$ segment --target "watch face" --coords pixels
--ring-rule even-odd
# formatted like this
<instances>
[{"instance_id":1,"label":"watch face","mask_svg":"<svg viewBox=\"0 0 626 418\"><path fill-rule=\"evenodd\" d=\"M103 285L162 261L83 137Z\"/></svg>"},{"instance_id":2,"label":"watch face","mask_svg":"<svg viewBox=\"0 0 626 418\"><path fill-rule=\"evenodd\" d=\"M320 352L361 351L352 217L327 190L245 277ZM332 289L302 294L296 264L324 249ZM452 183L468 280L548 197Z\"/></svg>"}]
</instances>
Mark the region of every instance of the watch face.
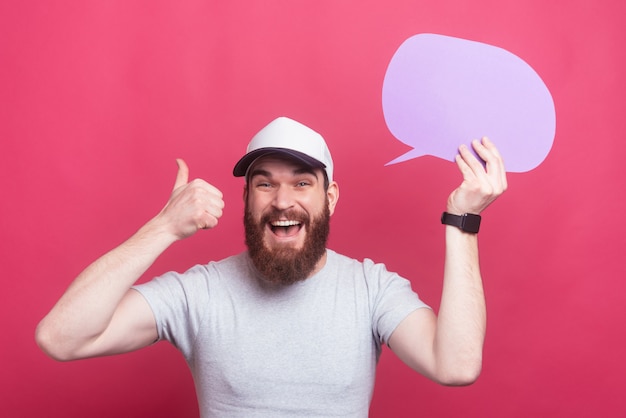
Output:
<instances>
[{"instance_id":1,"label":"watch face","mask_svg":"<svg viewBox=\"0 0 626 418\"><path fill-rule=\"evenodd\" d=\"M479 215L469 214L463 214L463 223L461 229L467 232L476 233L479 231L480 224L481 218Z\"/></svg>"}]
</instances>

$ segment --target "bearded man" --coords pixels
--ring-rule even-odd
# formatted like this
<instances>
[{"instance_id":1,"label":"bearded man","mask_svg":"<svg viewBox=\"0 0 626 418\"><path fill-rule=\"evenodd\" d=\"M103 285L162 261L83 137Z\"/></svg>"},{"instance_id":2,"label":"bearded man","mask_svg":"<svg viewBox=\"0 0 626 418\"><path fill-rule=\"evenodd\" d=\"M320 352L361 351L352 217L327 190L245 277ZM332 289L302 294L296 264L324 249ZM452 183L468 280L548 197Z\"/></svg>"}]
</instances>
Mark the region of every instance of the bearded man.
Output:
<instances>
[{"instance_id":1,"label":"bearded man","mask_svg":"<svg viewBox=\"0 0 626 418\"><path fill-rule=\"evenodd\" d=\"M339 199L339 188L333 177L333 160L324 139L316 131L283 116L271 122L253 137L245 154L234 167L234 176L244 177L246 252L192 268L184 273L170 272L138 286L133 284L168 246L201 230L215 228L224 206L221 191L201 180L188 181L188 168L181 159L174 189L165 208L122 245L100 258L81 273L37 328L37 342L53 359L66 360L113 354L134 350L165 339L181 350L193 374L202 417L367 416L374 385L375 369L383 344L387 344L409 367L443 385L471 384L480 373L485 326L485 307L478 261L477 237L479 213L507 188L503 162L495 146L487 138L473 143L474 150L486 162L485 166L463 145L456 160L464 181L450 196L441 222L446 224L446 258L443 294L438 317L412 290L409 281L368 259L357 261L326 248L330 220Z\"/></svg>"}]
</instances>

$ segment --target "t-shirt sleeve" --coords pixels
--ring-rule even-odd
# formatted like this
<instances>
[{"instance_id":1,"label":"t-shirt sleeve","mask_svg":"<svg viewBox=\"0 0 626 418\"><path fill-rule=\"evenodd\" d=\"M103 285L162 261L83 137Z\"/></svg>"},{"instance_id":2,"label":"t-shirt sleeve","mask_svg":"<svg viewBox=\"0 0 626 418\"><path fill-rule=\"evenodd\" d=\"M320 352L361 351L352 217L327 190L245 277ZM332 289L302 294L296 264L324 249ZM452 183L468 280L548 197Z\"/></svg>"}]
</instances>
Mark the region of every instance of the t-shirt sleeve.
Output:
<instances>
[{"instance_id":1,"label":"t-shirt sleeve","mask_svg":"<svg viewBox=\"0 0 626 418\"><path fill-rule=\"evenodd\" d=\"M201 318L196 316L194 306L201 302L197 297L208 292L202 292L199 287L205 286L206 281L202 279L205 274L204 266L196 266L183 274L169 272L150 281L133 287L137 291L142 294L152 309L156 322L159 340L165 340L170 342L179 349L185 356L189 355L200 324Z\"/></svg>"},{"instance_id":2,"label":"t-shirt sleeve","mask_svg":"<svg viewBox=\"0 0 626 418\"><path fill-rule=\"evenodd\" d=\"M391 335L396 328L409 314L417 309L425 308L430 309L412 289L410 281L393 272L389 272L383 264L377 264L366 258L363 264L365 273L370 289L370 295L372 307L372 321L373 333L381 343L387 344Z\"/></svg>"}]
</instances>

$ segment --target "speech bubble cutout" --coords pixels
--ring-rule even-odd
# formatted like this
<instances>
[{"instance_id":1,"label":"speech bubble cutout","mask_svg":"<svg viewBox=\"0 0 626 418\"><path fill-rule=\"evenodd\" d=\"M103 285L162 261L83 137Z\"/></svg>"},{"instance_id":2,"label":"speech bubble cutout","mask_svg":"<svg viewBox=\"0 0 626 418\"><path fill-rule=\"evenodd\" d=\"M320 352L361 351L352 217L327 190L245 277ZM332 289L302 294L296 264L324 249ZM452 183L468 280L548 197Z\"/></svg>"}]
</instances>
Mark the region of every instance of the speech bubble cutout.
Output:
<instances>
[{"instance_id":1,"label":"speech bubble cutout","mask_svg":"<svg viewBox=\"0 0 626 418\"><path fill-rule=\"evenodd\" d=\"M429 154L453 162L461 143L470 145L472 140L487 136L495 143L504 159L507 172L526 172L538 166L547 156L552 146L556 127L554 102L548 89L536 72L523 60L502 48L458 38L434 34L418 34L406 40L395 53L390 62L383 82L382 101L385 122L393 136L414 149L386 164L391 165Z\"/></svg>"}]
</instances>

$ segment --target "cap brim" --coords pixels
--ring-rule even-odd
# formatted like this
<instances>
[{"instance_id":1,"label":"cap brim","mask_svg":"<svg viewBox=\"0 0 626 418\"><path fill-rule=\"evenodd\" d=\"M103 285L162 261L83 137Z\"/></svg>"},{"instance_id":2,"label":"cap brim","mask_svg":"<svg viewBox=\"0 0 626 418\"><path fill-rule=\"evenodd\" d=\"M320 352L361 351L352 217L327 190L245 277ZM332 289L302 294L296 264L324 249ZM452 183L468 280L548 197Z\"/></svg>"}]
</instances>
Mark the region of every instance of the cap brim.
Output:
<instances>
[{"instance_id":1,"label":"cap brim","mask_svg":"<svg viewBox=\"0 0 626 418\"><path fill-rule=\"evenodd\" d=\"M325 164L303 153L294 150L283 148L261 148L250 152L243 156L236 164L233 170L233 175L236 177L242 177L246 175L249 168L255 161L261 157L273 154L278 154L287 156L292 158L311 167L320 168L326 168Z\"/></svg>"}]
</instances>

